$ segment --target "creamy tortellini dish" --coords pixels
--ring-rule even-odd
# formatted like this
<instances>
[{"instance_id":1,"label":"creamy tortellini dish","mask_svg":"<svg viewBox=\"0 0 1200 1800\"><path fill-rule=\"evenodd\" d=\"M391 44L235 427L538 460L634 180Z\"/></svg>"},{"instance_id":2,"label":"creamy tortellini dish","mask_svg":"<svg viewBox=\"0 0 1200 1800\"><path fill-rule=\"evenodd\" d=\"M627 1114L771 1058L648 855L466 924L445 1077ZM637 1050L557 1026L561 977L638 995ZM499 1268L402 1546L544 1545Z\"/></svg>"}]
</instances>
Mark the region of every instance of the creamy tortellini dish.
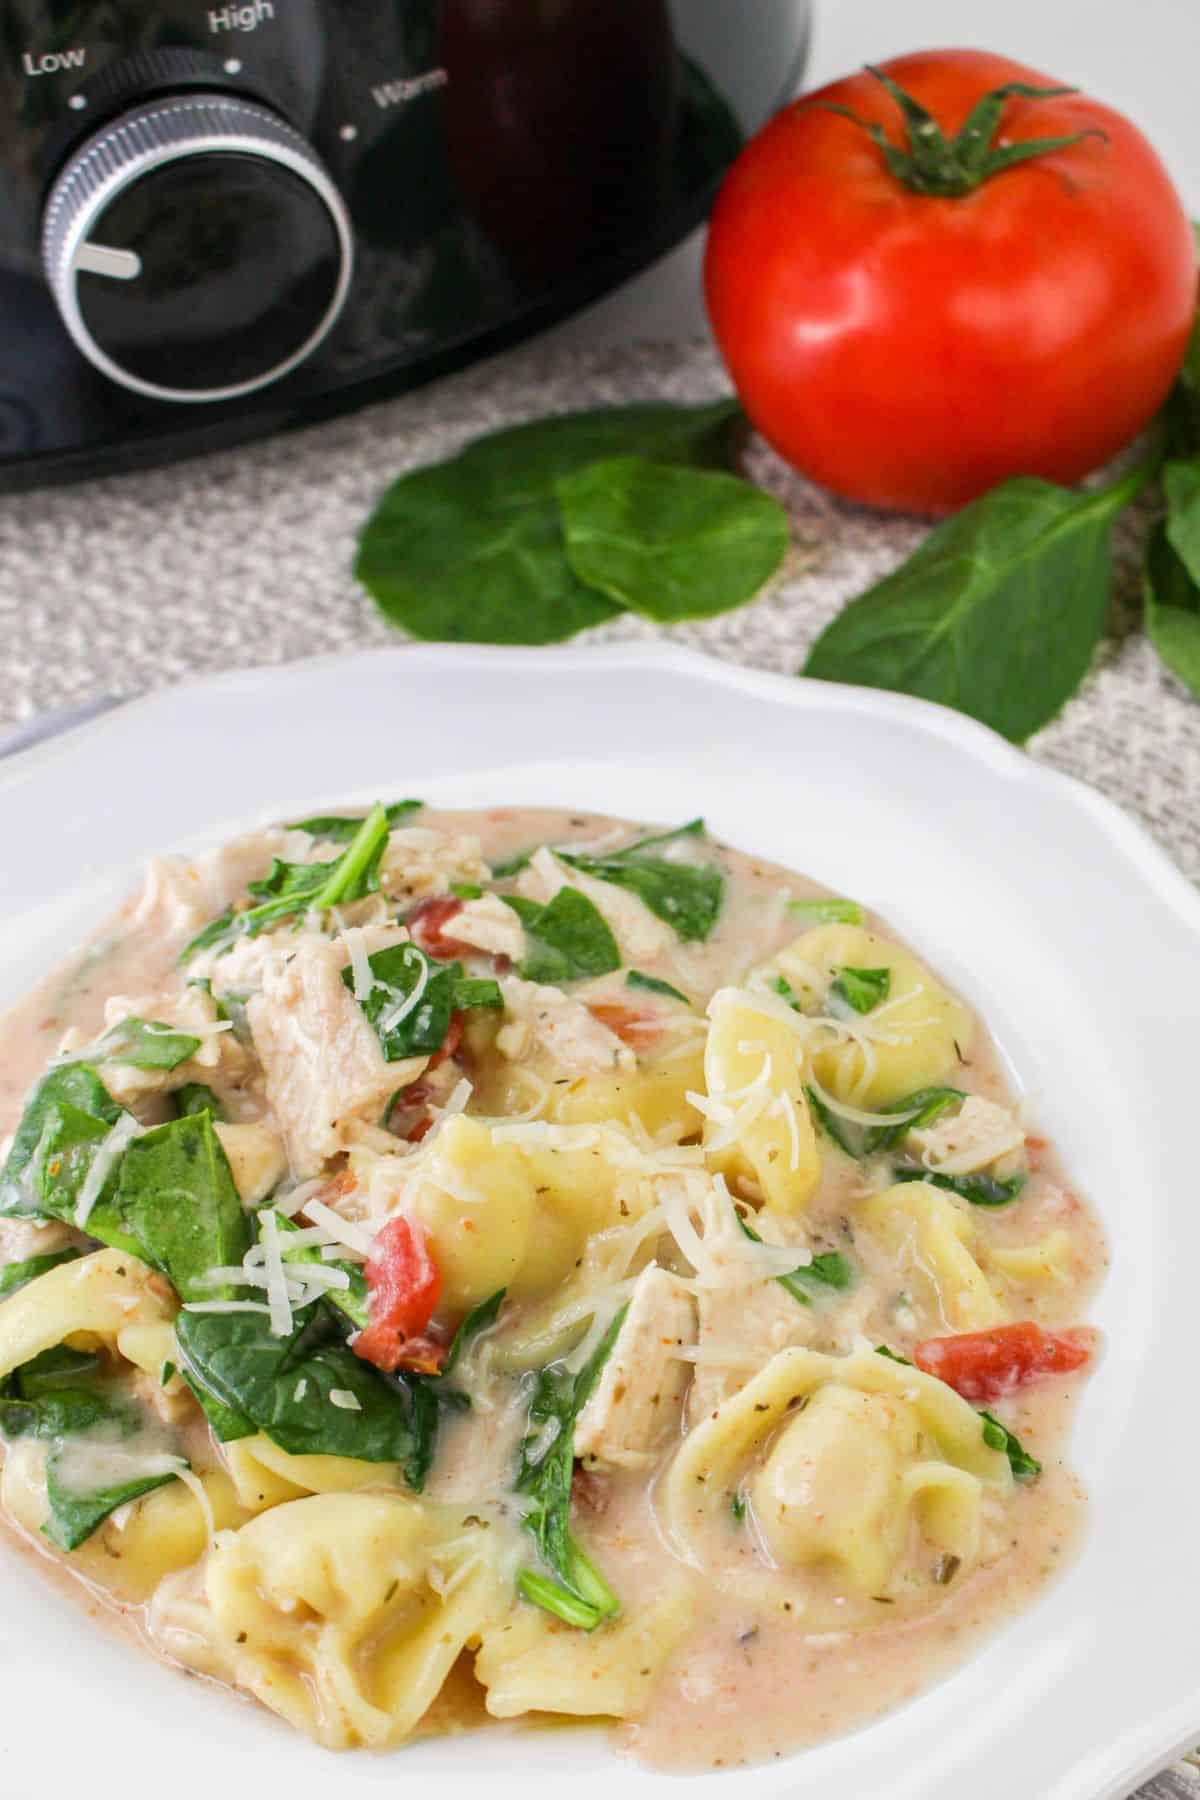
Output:
<instances>
[{"instance_id":1,"label":"creamy tortellini dish","mask_svg":"<svg viewBox=\"0 0 1200 1800\"><path fill-rule=\"evenodd\" d=\"M204 858L154 861L141 893L4 1020L0 1221L0 1505L11 1541L105 1600L162 1659L243 1693L327 1749L391 1749L416 1736L554 1715L613 1724L622 1743L661 1767L724 1767L782 1754L873 1716L917 1691L1038 1590L1072 1550L1084 1502L1061 1456L1073 1398L1099 1346L1079 1314L1105 1263L1100 1229L1007 1084L987 1032L961 997L861 903L714 843L699 819L671 831L555 811L436 812L410 800L279 824Z\"/></svg>"}]
</instances>

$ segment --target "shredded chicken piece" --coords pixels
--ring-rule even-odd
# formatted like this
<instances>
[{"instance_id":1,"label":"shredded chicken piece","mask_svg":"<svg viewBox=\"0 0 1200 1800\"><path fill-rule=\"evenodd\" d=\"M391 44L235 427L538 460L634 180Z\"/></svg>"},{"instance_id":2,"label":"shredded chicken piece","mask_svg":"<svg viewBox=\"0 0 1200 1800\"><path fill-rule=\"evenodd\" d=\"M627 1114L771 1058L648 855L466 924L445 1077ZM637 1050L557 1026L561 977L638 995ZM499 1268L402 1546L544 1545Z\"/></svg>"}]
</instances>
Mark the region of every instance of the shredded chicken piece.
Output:
<instances>
[{"instance_id":1,"label":"shredded chicken piece","mask_svg":"<svg viewBox=\"0 0 1200 1800\"><path fill-rule=\"evenodd\" d=\"M492 955L505 955L518 964L525 955L525 931L514 910L495 894L489 893L477 899L465 902L446 927L448 934L456 940Z\"/></svg>"},{"instance_id":2,"label":"shredded chicken piece","mask_svg":"<svg viewBox=\"0 0 1200 1800\"><path fill-rule=\"evenodd\" d=\"M974 1173L1023 1148L1025 1137L1023 1128L1008 1109L978 1096L969 1095L956 1114L910 1133L911 1142L918 1147L924 1167L939 1173L954 1174Z\"/></svg>"},{"instance_id":3,"label":"shredded chicken piece","mask_svg":"<svg viewBox=\"0 0 1200 1800\"><path fill-rule=\"evenodd\" d=\"M638 1470L651 1466L672 1435L678 1433L683 1400L691 1373L679 1350L696 1342L696 1308L686 1283L653 1263L637 1277L627 1311L596 1388L580 1414L575 1431L575 1451L588 1465Z\"/></svg>"},{"instance_id":4,"label":"shredded chicken piece","mask_svg":"<svg viewBox=\"0 0 1200 1800\"><path fill-rule=\"evenodd\" d=\"M473 836L457 835L423 827L403 827L391 832L380 866L380 886L386 894L399 898L416 898L448 892L452 882L480 884L490 879L490 873L481 856L479 840Z\"/></svg>"},{"instance_id":5,"label":"shredded chicken piece","mask_svg":"<svg viewBox=\"0 0 1200 1800\"><path fill-rule=\"evenodd\" d=\"M536 1049L544 1050L559 1067L569 1074L585 1074L595 1071L636 1068L636 1055L581 1002L554 987L538 985L511 976L500 983L505 1003L505 1022L497 1036L497 1047L509 1060L518 1061Z\"/></svg>"},{"instance_id":6,"label":"shredded chicken piece","mask_svg":"<svg viewBox=\"0 0 1200 1800\"><path fill-rule=\"evenodd\" d=\"M563 886L573 886L589 898L610 927L627 962L639 964L654 960L675 945L675 935L672 928L656 917L635 894L610 882L601 881L575 870L561 861L547 848L540 848L517 879L517 891L523 896L542 903L549 902Z\"/></svg>"}]
</instances>

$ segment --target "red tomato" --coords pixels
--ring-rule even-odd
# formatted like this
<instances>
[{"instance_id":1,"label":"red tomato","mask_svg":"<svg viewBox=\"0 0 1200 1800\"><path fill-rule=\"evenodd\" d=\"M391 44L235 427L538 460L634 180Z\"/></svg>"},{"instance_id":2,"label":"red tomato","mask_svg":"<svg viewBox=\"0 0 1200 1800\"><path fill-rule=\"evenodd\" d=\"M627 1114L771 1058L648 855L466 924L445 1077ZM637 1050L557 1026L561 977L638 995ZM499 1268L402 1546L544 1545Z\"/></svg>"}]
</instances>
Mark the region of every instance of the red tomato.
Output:
<instances>
[{"instance_id":1,"label":"red tomato","mask_svg":"<svg viewBox=\"0 0 1200 1800\"><path fill-rule=\"evenodd\" d=\"M369 1292L370 1324L352 1341L356 1355L388 1372L409 1364L408 1355L417 1345L405 1340L421 1340L435 1309L441 1291L441 1276L422 1225L397 1216L389 1221L377 1235L365 1268Z\"/></svg>"},{"instance_id":2,"label":"red tomato","mask_svg":"<svg viewBox=\"0 0 1200 1800\"><path fill-rule=\"evenodd\" d=\"M461 1044L465 1022L465 1015L462 1010L452 1012L446 1036L441 1047L430 1057L428 1067L432 1070L455 1055Z\"/></svg>"},{"instance_id":3,"label":"red tomato","mask_svg":"<svg viewBox=\"0 0 1200 1800\"><path fill-rule=\"evenodd\" d=\"M972 1403L981 1404L1002 1397L1043 1378L1071 1373L1091 1360L1093 1336L1087 1331L1047 1332L1033 1322L1021 1322L989 1330L926 1340L913 1353L917 1367L945 1382Z\"/></svg>"},{"instance_id":4,"label":"red tomato","mask_svg":"<svg viewBox=\"0 0 1200 1800\"><path fill-rule=\"evenodd\" d=\"M471 948L444 934L444 928L462 909L463 901L455 896L437 895L421 900L412 910L405 921L413 939L428 956L437 960L452 960L464 953L476 954Z\"/></svg>"},{"instance_id":5,"label":"red tomato","mask_svg":"<svg viewBox=\"0 0 1200 1800\"><path fill-rule=\"evenodd\" d=\"M643 1013L617 1002L600 1002L588 1003L588 1009L596 1020L617 1036L623 1043L636 1050L650 1048L661 1039L661 1024L654 1014Z\"/></svg>"},{"instance_id":6,"label":"red tomato","mask_svg":"<svg viewBox=\"0 0 1200 1800\"><path fill-rule=\"evenodd\" d=\"M1030 474L1071 483L1110 457L1147 423L1163 402L1183 359L1197 297L1196 251L1186 213L1156 153L1127 118L1084 96L1003 99L995 145L1087 136L1018 162L958 194L913 191L864 129L829 108L842 107L881 129L897 150L908 144L900 103L871 73L861 73L804 97L781 112L741 153L718 196L706 252L706 295L713 329L747 413L761 434L804 475L848 498L883 507L937 512L955 509L1007 477ZM882 66L952 136L983 96L1013 81L1052 88L1050 79L1000 57L972 50L907 55Z\"/></svg>"}]
</instances>

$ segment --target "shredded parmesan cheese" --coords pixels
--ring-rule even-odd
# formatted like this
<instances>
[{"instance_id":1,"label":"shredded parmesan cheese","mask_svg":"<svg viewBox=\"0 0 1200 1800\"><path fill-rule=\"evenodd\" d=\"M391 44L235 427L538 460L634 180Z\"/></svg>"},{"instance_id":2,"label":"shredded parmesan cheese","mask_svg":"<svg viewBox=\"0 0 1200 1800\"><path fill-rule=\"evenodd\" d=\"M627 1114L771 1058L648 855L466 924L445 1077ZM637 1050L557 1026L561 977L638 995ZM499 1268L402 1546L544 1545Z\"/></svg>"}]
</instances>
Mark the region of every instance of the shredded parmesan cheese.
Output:
<instances>
[{"instance_id":1,"label":"shredded parmesan cheese","mask_svg":"<svg viewBox=\"0 0 1200 1800\"><path fill-rule=\"evenodd\" d=\"M79 1191L74 1214L76 1226L85 1229L92 1210L99 1199L111 1171L130 1143L145 1130L131 1114L125 1113L116 1122L97 1148Z\"/></svg>"}]
</instances>

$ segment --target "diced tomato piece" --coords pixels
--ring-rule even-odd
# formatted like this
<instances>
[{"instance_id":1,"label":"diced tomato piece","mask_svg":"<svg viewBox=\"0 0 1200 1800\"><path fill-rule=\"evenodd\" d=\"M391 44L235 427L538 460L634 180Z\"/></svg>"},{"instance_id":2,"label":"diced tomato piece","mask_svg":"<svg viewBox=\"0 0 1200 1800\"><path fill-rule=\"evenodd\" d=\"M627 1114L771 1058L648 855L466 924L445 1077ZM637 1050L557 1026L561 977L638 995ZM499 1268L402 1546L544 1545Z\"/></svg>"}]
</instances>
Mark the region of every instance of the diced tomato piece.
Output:
<instances>
[{"instance_id":1,"label":"diced tomato piece","mask_svg":"<svg viewBox=\"0 0 1200 1800\"><path fill-rule=\"evenodd\" d=\"M594 1018L617 1036L623 1043L636 1050L650 1049L661 1040L661 1020L654 1014L641 1012L617 1002L598 1001L587 1005Z\"/></svg>"},{"instance_id":2,"label":"diced tomato piece","mask_svg":"<svg viewBox=\"0 0 1200 1800\"><path fill-rule=\"evenodd\" d=\"M456 1054L462 1039L466 1015L461 1011L454 1011L451 1016L446 1036L441 1047L430 1057L428 1067L432 1070Z\"/></svg>"},{"instance_id":3,"label":"diced tomato piece","mask_svg":"<svg viewBox=\"0 0 1200 1800\"><path fill-rule=\"evenodd\" d=\"M423 1338L441 1293L441 1276L423 1227L400 1216L389 1221L376 1237L365 1270L369 1293L370 1322L352 1343L357 1355L389 1373L404 1365L410 1342Z\"/></svg>"},{"instance_id":4,"label":"diced tomato piece","mask_svg":"<svg viewBox=\"0 0 1200 1800\"><path fill-rule=\"evenodd\" d=\"M448 1352L448 1345L427 1336L407 1338L401 1345L397 1359L390 1367L390 1372L400 1369L420 1374L433 1375L440 1373Z\"/></svg>"},{"instance_id":5,"label":"diced tomato piece","mask_svg":"<svg viewBox=\"0 0 1200 1800\"><path fill-rule=\"evenodd\" d=\"M439 895L420 900L407 917L405 923L418 947L434 960L453 960L462 954L477 954L471 946L461 943L445 934L445 927L462 909L464 901L452 895Z\"/></svg>"},{"instance_id":6,"label":"diced tomato piece","mask_svg":"<svg viewBox=\"0 0 1200 1800\"><path fill-rule=\"evenodd\" d=\"M972 1403L979 1404L998 1399L1045 1378L1064 1375L1080 1369L1090 1360L1094 1346L1094 1333L1081 1329L1055 1333L1046 1331L1033 1322L1020 1322L994 1329L926 1340L914 1351L914 1361L921 1370L940 1379Z\"/></svg>"}]
</instances>

